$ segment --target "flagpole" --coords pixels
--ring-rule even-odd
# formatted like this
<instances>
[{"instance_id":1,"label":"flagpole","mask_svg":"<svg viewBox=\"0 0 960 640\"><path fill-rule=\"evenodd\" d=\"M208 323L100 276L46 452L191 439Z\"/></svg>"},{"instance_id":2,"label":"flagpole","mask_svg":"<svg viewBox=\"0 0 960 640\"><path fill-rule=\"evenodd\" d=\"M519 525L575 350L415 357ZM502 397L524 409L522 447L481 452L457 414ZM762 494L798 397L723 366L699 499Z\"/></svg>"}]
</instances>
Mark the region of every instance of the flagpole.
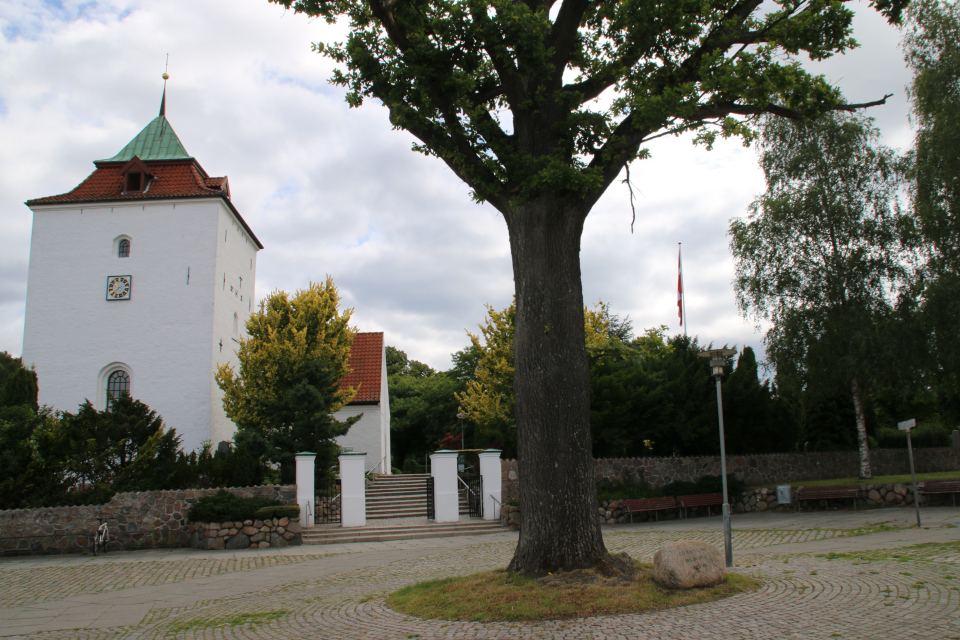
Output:
<instances>
[{"instance_id":1,"label":"flagpole","mask_svg":"<svg viewBox=\"0 0 960 640\"><path fill-rule=\"evenodd\" d=\"M678 305L681 324L684 330L684 336L687 337L687 315L685 307L685 301L682 271L682 243L678 241Z\"/></svg>"}]
</instances>

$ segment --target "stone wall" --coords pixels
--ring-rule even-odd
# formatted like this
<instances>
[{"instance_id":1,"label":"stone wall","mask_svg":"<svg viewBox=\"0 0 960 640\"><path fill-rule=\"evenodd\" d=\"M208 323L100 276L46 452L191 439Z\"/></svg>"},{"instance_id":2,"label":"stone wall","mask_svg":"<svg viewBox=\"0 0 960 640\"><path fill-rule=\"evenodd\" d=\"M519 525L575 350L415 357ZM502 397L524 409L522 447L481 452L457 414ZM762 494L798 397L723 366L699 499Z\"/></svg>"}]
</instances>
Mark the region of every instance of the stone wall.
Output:
<instances>
[{"instance_id":1,"label":"stone wall","mask_svg":"<svg viewBox=\"0 0 960 640\"><path fill-rule=\"evenodd\" d=\"M901 483L880 484L872 483L870 484L861 484L861 498L857 502L858 507L864 504L875 506L908 506L913 504L914 496L912 487ZM755 511L792 511L796 509L797 490L792 491L792 503L781 505L777 499L776 490L763 488L745 492L733 504L735 513ZM842 508L853 508L853 499L831 499L830 501L822 500L817 501L805 500L801 506L803 510L836 506ZM948 494L942 495L920 495L921 506L941 503L950 504L951 499Z\"/></svg>"},{"instance_id":2,"label":"stone wall","mask_svg":"<svg viewBox=\"0 0 960 640\"><path fill-rule=\"evenodd\" d=\"M854 451L781 454L733 455L727 457L727 473L734 473L748 485L771 484L830 478L855 477L859 476L859 453ZM720 476L720 456L702 456L698 457L680 457L605 459L595 460L594 479L597 484L606 481L615 484L643 478L652 486L662 486L678 480L695 481L705 475ZM915 464L917 473L960 470L960 448L949 448L914 449ZM870 452L873 475L889 475L909 473L907 450L885 449ZM517 460L505 459L502 463L503 502L519 499L519 474Z\"/></svg>"},{"instance_id":3,"label":"stone wall","mask_svg":"<svg viewBox=\"0 0 960 640\"><path fill-rule=\"evenodd\" d=\"M192 489L188 490L117 493L107 504L33 509L0 510L0 555L58 552L76 552L90 549L93 535L98 525L96 517L106 516L111 536L111 543L107 550L187 546L190 541L190 529L187 519L189 508L198 498L216 493L220 489ZM265 485L261 486L226 489L241 497L263 497L280 501L285 504L296 504L296 485Z\"/></svg>"},{"instance_id":4,"label":"stone wall","mask_svg":"<svg viewBox=\"0 0 960 640\"><path fill-rule=\"evenodd\" d=\"M302 544L299 516L292 518L282 517L265 521L259 520L248 520L232 522L210 523L191 523L190 528L190 546L195 549L213 550L282 547Z\"/></svg>"},{"instance_id":5,"label":"stone wall","mask_svg":"<svg viewBox=\"0 0 960 640\"><path fill-rule=\"evenodd\" d=\"M867 505L886 507L911 506L914 499L912 488L901 483L883 484L861 484L862 498L857 501L858 508ZM758 512L781 512L797 510L796 489L792 493L792 503L782 505L778 502L775 489L762 488L743 492L733 503L733 513ZM630 515L623 512L620 499L601 500L597 509L600 524L610 525L677 517L678 510L669 509L654 513L643 512ZM848 509L854 508L852 499L805 501L802 510L813 510L837 507ZM516 532L520 529L522 517L520 506L504 505L501 517L504 525ZM721 506L689 508L685 510L686 518L720 514ZM921 495L919 504L926 506L937 504L951 504L950 495Z\"/></svg>"}]
</instances>

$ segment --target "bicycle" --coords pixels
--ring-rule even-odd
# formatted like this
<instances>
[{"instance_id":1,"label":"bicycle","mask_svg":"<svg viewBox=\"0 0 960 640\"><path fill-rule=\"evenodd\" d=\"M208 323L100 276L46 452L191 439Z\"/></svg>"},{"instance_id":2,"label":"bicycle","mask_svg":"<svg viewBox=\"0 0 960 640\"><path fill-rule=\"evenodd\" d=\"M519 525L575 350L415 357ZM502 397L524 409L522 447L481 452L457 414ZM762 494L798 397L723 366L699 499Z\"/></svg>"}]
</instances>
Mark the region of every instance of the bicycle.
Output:
<instances>
[{"instance_id":1,"label":"bicycle","mask_svg":"<svg viewBox=\"0 0 960 640\"><path fill-rule=\"evenodd\" d=\"M105 517L99 517L97 518L99 525L94 537L93 553L96 557L101 551L105 554L107 550L107 545L109 541L109 531Z\"/></svg>"}]
</instances>

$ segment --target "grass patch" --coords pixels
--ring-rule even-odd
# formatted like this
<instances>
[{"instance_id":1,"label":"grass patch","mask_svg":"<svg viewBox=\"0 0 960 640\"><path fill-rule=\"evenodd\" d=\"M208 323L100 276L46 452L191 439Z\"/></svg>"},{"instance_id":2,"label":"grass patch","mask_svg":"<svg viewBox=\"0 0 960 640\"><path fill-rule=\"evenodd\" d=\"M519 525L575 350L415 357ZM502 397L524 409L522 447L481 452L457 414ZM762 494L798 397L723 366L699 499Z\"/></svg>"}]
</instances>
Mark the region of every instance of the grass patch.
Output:
<instances>
[{"instance_id":1,"label":"grass patch","mask_svg":"<svg viewBox=\"0 0 960 640\"><path fill-rule=\"evenodd\" d=\"M222 627L235 627L250 624L263 624L281 618L290 612L283 610L253 613L244 613L214 618L202 618L176 623L169 626L168 630L176 633L181 631Z\"/></svg>"},{"instance_id":2,"label":"grass patch","mask_svg":"<svg viewBox=\"0 0 960 640\"><path fill-rule=\"evenodd\" d=\"M761 583L757 580L729 572L725 581L716 587L685 590L667 590L653 582L653 564L637 563L640 575L636 583L617 583L573 584L561 582L540 583L537 579L499 570L462 577L428 581L406 587L390 595L386 601L387 605L404 614L425 618L480 622L548 620L650 612L717 600L737 594L757 590Z\"/></svg>"},{"instance_id":3,"label":"grass patch","mask_svg":"<svg viewBox=\"0 0 960 640\"><path fill-rule=\"evenodd\" d=\"M867 480L862 480L856 477L815 480L804 480L785 483L762 484L749 486L748 490L763 488L775 489L780 484L790 484L793 489L800 487L814 487L848 485L902 483L908 485L912 484L912 478L910 474L877 476ZM917 474L917 483L928 480L959 479L960 475L957 471L948 471Z\"/></svg>"}]
</instances>

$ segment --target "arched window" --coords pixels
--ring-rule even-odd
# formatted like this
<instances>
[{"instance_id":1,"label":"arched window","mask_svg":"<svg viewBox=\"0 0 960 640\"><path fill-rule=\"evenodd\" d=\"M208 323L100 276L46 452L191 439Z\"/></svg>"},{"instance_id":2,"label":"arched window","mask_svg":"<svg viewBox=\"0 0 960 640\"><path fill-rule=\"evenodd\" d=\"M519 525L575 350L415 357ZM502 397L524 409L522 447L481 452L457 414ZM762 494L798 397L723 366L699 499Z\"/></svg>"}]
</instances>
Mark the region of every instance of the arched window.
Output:
<instances>
[{"instance_id":1,"label":"arched window","mask_svg":"<svg viewBox=\"0 0 960 640\"><path fill-rule=\"evenodd\" d=\"M237 313L234 313L233 318L233 332L234 336L239 336L239 318Z\"/></svg>"},{"instance_id":2,"label":"arched window","mask_svg":"<svg viewBox=\"0 0 960 640\"><path fill-rule=\"evenodd\" d=\"M130 253L130 246L131 244L129 239L123 238L118 243L118 248L117 253L118 257L123 258L129 257Z\"/></svg>"},{"instance_id":3,"label":"arched window","mask_svg":"<svg viewBox=\"0 0 960 640\"><path fill-rule=\"evenodd\" d=\"M115 370L107 377L106 404L106 409L109 410L111 409L115 400L120 397L121 392L130 392L130 378L127 372L123 370Z\"/></svg>"}]
</instances>

